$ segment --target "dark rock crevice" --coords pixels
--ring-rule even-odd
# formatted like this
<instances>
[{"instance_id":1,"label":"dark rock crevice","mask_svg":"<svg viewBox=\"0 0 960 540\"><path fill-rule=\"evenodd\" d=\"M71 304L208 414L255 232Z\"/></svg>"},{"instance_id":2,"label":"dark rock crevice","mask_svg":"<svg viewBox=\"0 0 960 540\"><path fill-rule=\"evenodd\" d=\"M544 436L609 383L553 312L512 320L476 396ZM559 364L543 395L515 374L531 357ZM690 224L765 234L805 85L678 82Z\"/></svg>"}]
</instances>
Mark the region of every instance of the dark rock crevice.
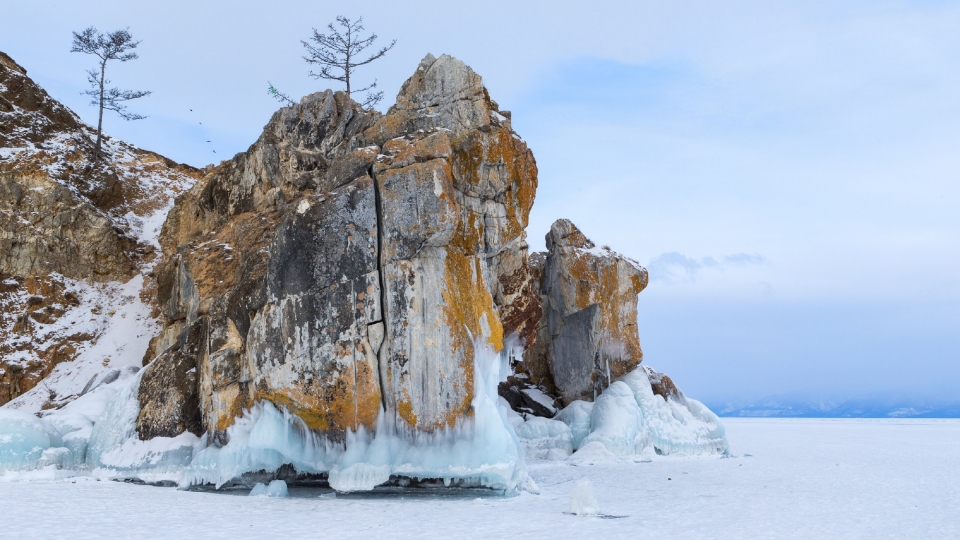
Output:
<instances>
[{"instance_id":1,"label":"dark rock crevice","mask_svg":"<svg viewBox=\"0 0 960 540\"><path fill-rule=\"evenodd\" d=\"M368 322L368 334L370 325L380 322L383 326L382 336L388 336L387 318L388 303L384 273L383 230L383 207L379 183L374 166L370 165L368 172L373 181L375 204L377 239L376 268L378 280L380 299L380 320ZM379 385L381 390L381 406L385 412L387 408L383 363L387 348L382 339L375 352L378 360L377 372Z\"/></svg>"}]
</instances>

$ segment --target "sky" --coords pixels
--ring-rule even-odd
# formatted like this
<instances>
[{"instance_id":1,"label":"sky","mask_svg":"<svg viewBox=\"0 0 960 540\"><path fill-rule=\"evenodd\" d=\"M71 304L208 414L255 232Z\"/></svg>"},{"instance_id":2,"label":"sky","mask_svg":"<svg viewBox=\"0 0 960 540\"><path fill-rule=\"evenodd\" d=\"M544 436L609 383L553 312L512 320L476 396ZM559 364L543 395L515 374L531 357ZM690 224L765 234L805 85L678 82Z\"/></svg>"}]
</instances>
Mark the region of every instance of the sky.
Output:
<instances>
[{"instance_id":1,"label":"sky","mask_svg":"<svg viewBox=\"0 0 960 540\"><path fill-rule=\"evenodd\" d=\"M0 0L0 48L28 70L28 75L92 124L97 116L81 94L92 58L69 53L71 33L92 25L104 31L127 27L141 41L138 60L108 66L108 77L119 87L154 92L130 106L148 119L132 123L107 115L104 131L196 167L218 162L252 145L278 104L267 95L268 82L295 98L331 86L308 77L300 41L338 16L363 17L366 29L397 45L382 59L357 71L359 84L377 79L385 110L425 53L454 55L473 67L536 155L540 184L528 231L531 249L544 250L543 238L555 218L570 218L587 236L645 264L652 279L638 301L640 335L646 363L669 374L689 396L715 403L747 401L778 394L844 398L888 392L916 398L960 399L960 31L960 3L933 1L562 2L498 1L478 2L173 1L159 2Z\"/></svg>"}]
</instances>

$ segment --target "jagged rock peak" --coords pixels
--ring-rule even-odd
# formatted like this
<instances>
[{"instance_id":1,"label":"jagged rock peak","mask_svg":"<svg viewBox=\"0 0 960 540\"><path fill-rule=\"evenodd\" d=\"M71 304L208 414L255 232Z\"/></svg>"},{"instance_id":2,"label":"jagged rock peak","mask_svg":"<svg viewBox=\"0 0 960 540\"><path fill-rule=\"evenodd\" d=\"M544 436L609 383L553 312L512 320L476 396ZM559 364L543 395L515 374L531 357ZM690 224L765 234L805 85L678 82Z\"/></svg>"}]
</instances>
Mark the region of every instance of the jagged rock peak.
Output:
<instances>
[{"instance_id":1,"label":"jagged rock peak","mask_svg":"<svg viewBox=\"0 0 960 540\"><path fill-rule=\"evenodd\" d=\"M482 100L488 97L482 82L482 78L463 62L451 56L445 54L438 58L429 53L420 63L414 75L407 80L402 87L393 110L414 109L422 109L450 104L457 101L471 101Z\"/></svg>"},{"instance_id":2,"label":"jagged rock peak","mask_svg":"<svg viewBox=\"0 0 960 540\"><path fill-rule=\"evenodd\" d=\"M552 226L545 238L547 249L551 250L564 247L590 249L594 248L595 244L590 240L568 219L558 219Z\"/></svg>"}]
</instances>

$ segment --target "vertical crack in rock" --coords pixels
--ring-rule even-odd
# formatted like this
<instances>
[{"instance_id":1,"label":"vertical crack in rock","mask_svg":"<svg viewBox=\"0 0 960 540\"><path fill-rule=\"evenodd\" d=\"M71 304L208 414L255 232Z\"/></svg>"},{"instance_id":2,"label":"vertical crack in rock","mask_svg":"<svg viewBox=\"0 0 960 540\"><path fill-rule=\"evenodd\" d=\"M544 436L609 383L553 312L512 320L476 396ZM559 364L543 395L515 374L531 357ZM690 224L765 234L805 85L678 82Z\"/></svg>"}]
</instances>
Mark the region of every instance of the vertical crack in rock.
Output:
<instances>
[{"instance_id":1,"label":"vertical crack in rock","mask_svg":"<svg viewBox=\"0 0 960 540\"><path fill-rule=\"evenodd\" d=\"M387 303L383 264L383 212L379 182L375 172L375 168L372 164L369 168L369 174L373 181L373 188L374 192L377 236L377 248L376 260L380 299L380 322L383 326L383 337L375 352L378 364L377 373L381 391L381 406L383 411L387 411L386 390L381 364L383 361L384 341L388 335L387 326Z\"/></svg>"}]
</instances>

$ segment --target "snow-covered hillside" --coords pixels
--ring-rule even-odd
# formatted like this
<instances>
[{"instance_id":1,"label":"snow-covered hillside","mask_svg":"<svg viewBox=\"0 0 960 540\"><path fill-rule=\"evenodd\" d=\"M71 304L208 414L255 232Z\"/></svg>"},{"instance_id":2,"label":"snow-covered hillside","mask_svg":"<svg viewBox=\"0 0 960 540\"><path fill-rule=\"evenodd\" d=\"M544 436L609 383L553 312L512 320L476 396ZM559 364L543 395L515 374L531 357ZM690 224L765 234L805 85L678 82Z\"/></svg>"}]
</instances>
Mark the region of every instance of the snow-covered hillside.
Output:
<instances>
[{"instance_id":1,"label":"snow-covered hillside","mask_svg":"<svg viewBox=\"0 0 960 540\"><path fill-rule=\"evenodd\" d=\"M0 212L0 405L32 413L62 406L76 398L93 377L130 366L139 367L150 340L158 331L153 280L146 278L157 261L159 231L176 195L191 187L202 172L106 136L100 161L93 158L95 131L26 76L25 70L0 52Z\"/></svg>"}]
</instances>

